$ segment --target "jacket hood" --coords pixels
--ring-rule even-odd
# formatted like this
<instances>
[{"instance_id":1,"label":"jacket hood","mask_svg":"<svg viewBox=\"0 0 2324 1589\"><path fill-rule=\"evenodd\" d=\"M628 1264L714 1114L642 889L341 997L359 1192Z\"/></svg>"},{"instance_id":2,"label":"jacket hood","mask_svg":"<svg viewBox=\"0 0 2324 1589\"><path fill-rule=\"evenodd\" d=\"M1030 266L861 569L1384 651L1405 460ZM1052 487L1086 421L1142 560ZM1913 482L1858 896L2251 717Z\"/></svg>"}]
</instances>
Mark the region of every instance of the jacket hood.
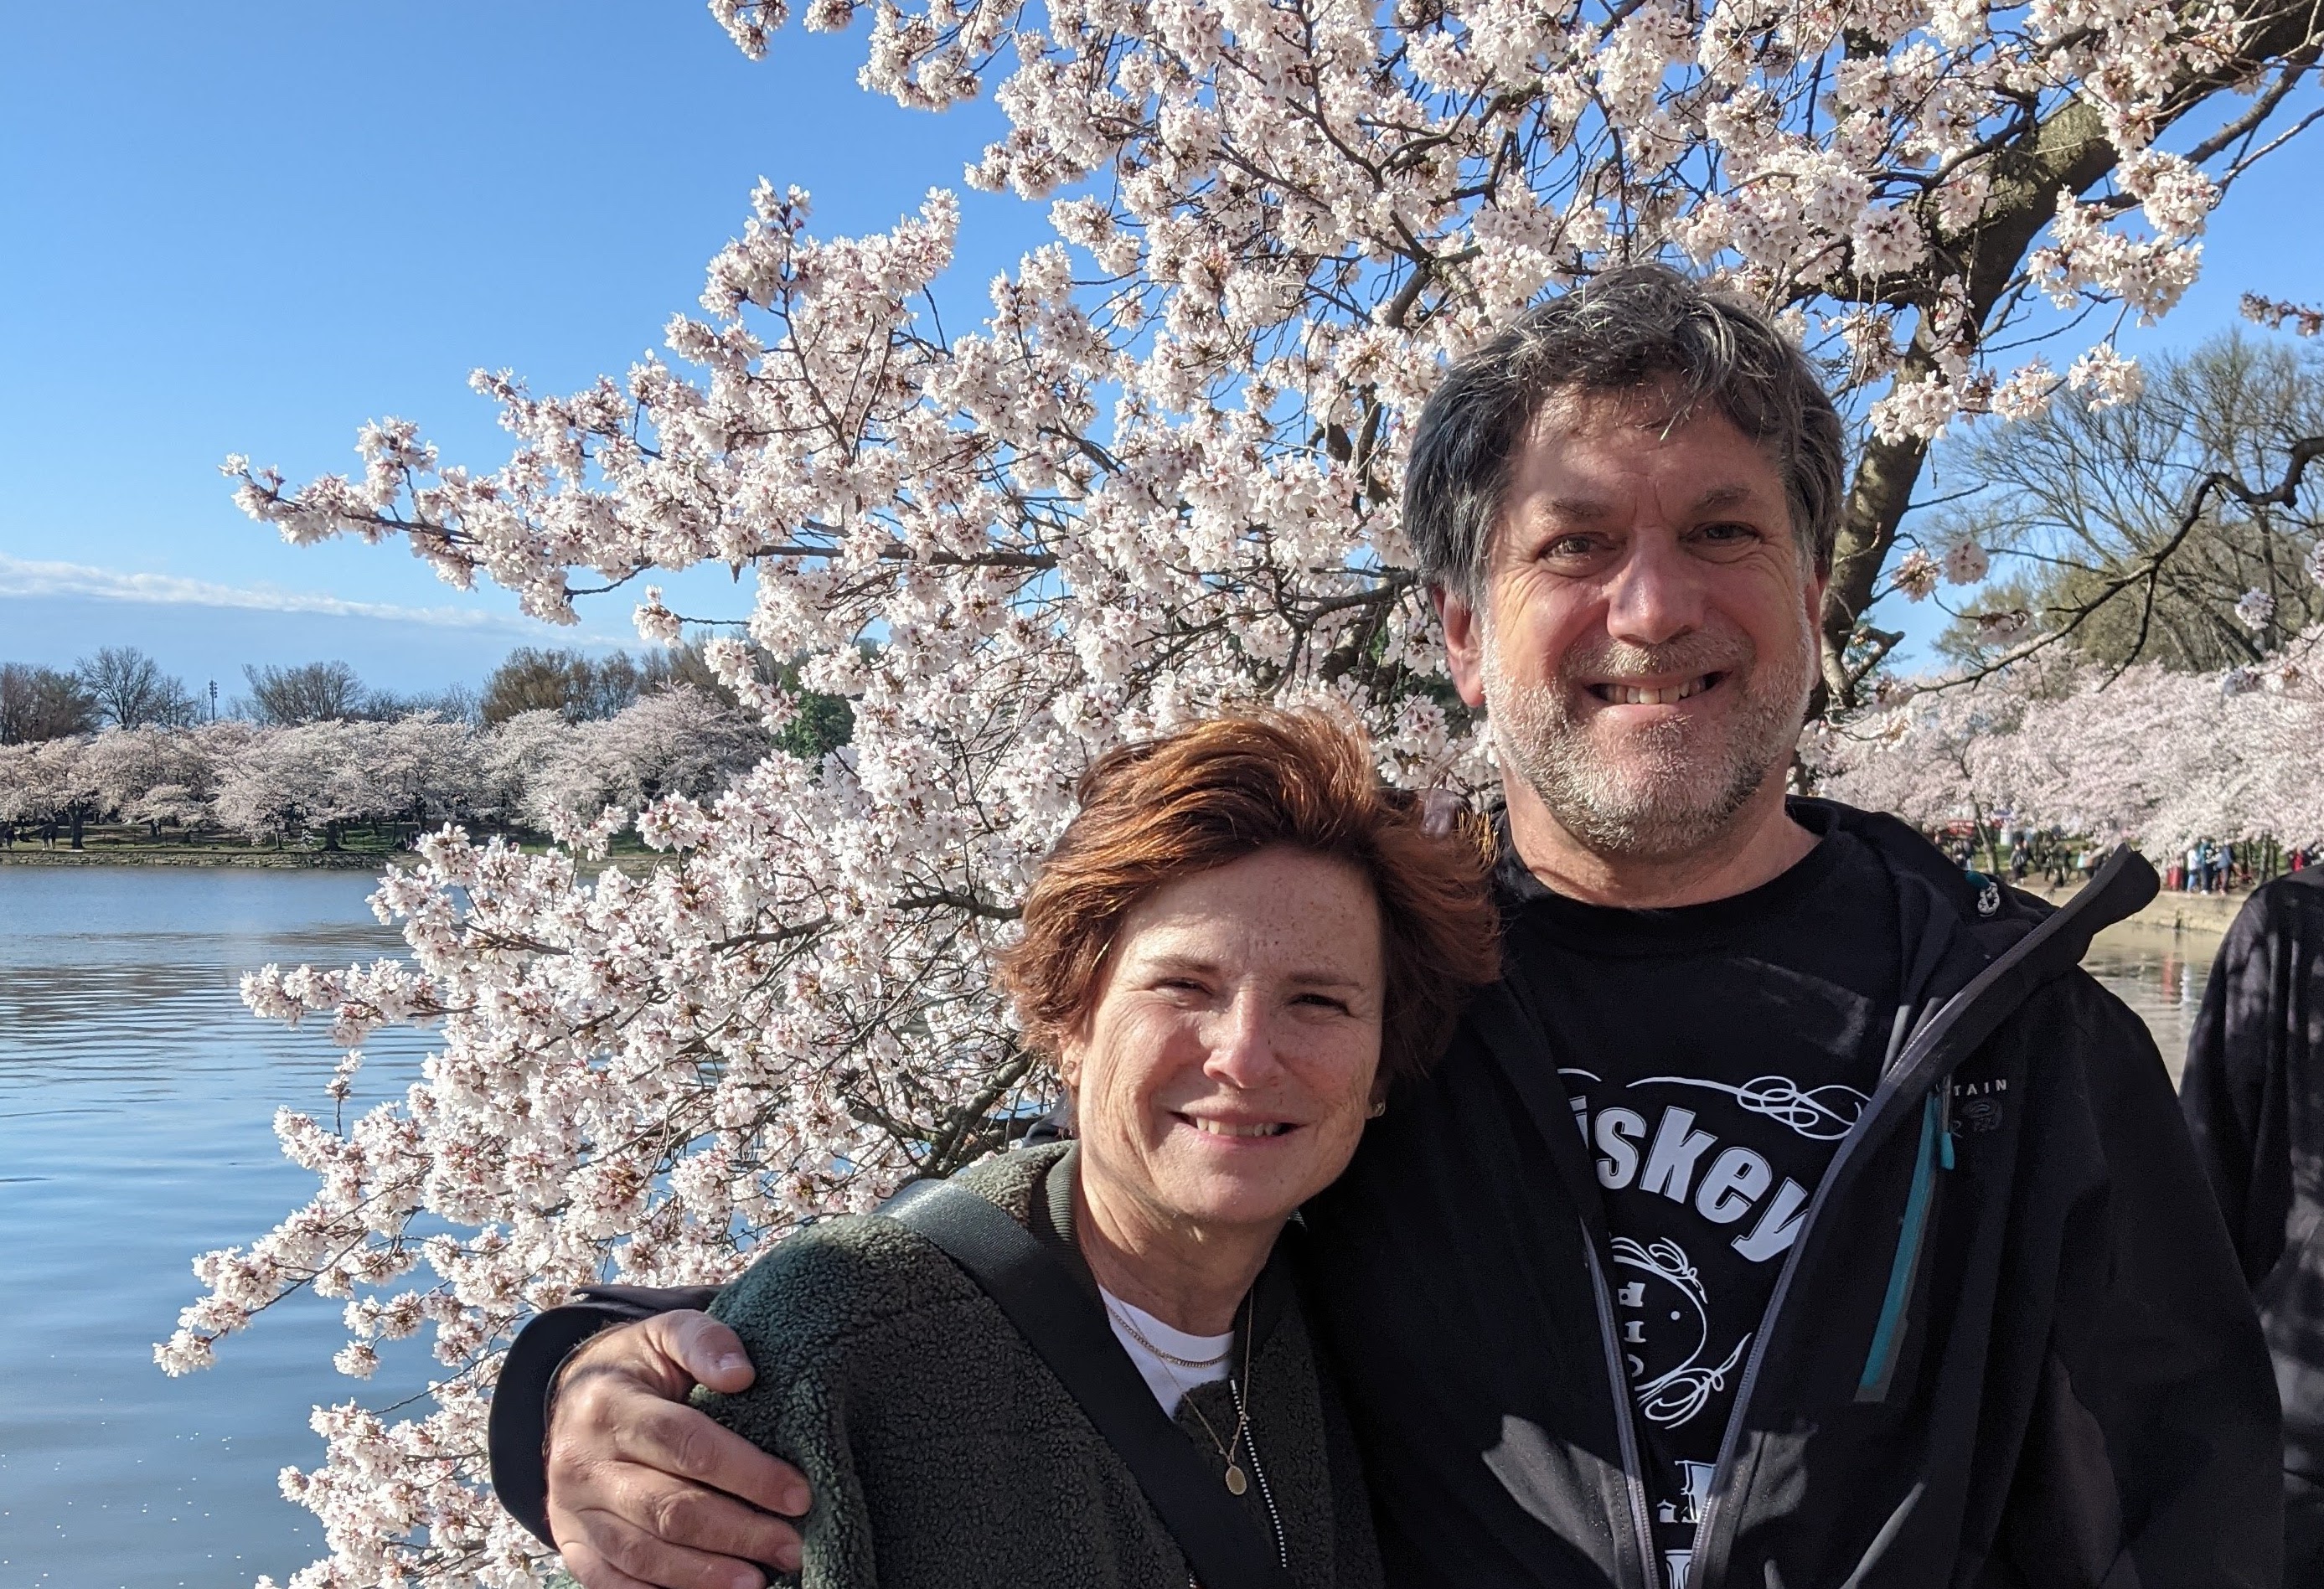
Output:
<instances>
[{"instance_id":1,"label":"jacket hood","mask_svg":"<svg viewBox=\"0 0 2324 1589\"><path fill-rule=\"evenodd\" d=\"M2151 865L2127 844L2116 847L2094 870L2089 882L2062 905L2054 905L1982 874L1963 869L1907 823L1895 817L1818 798L1794 797L1786 803L1794 818L1814 831L1846 831L1881 857L1897 885L1908 941L1908 957L1919 974L1908 977L1907 998L1948 1001L1976 986L1979 1005L2003 1002L2012 1008L2035 987L2065 974L2080 963L2098 932L2130 917L2159 893L2160 880ZM1998 969L2006 974L1981 983L1987 972Z\"/></svg>"}]
</instances>

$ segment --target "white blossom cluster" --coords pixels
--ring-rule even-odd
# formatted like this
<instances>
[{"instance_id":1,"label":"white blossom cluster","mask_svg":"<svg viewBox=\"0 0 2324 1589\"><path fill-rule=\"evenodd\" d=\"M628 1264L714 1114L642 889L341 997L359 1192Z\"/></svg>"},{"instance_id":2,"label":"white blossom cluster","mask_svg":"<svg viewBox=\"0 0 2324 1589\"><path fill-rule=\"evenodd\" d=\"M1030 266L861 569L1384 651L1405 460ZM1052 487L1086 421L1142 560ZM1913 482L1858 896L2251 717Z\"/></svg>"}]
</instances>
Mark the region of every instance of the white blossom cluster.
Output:
<instances>
[{"instance_id":1,"label":"white blossom cluster","mask_svg":"<svg viewBox=\"0 0 2324 1589\"><path fill-rule=\"evenodd\" d=\"M328 1019L351 1050L382 1022L439 1020L443 1043L417 1088L338 1134L286 1119L284 1141L322 1183L315 1200L249 1248L205 1259L205 1295L162 1356L184 1368L290 1286L348 1296L355 1373L383 1338L431 1326L447 1377L433 1410L396 1424L334 1412L325 1466L291 1486L325 1520L333 1553L300 1583L530 1582L539 1548L478 1500L477 1410L511 1330L590 1280L718 1281L806 1213L866 1206L908 1174L945 1171L992 1146L1046 1088L989 983L1031 867L1068 817L1074 779L1104 748L1234 700L1330 697L1370 721L1389 777L1475 786L1489 774L1480 736L1446 702L1434 630L1395 512L1410 428L1439 372L1544 289L1630 257L1688 258L1768 304L1839 372L1841 399L1870 436L1924 443L1965 412L2032 413L2062 386L2105 401L2133 389L2126 363L1988 364L2054 299L2162 314L2192 277L2215 179L2157 142L2244 27L2235 6L2051 0L1999 11L1958 0L1627 0L1546 6L1508 0L1157 0L1148 5L950 0L870 7L865 86L924 110L989 95L1010 125L967 169L971 185L1047 203L1056 238L992 284L981 324L946 333L933 313L961 217L945 191L883 235L818 238L805 194L766 182L659 356L566 397L479 372L516 445L497 470L451 465L406 421L365 429L361 475L304 483L233 458L240 503L294 542L399 537L456 585L489 578L555 622L585 593L712 563L748 578L750 639L853 709L850 750L816 767L773 756L716 798L650 801L635 820L669 862L644 881L442 835L377 900L411 944L407 966L260 974L247 992L261 1015ZM2121 180L2066 202L2038 253L1979 231L1997 204L2026 201L2010 152L2048 124L2123 157ZM713 0L744 50L766 51L788 15L778 0ZM777 728L794 708L730 648L719 674ZM691 619L645 585L640 632L667 639ZM813 0L805 26L850 26L855 0ZM595 821L565 830L575 854L605 841Z\"/></svg>"},{"instance_id":2,"label":"white blossom cluster","mask_svg":"<svg viewBox=\"0 0 2324 1589\"><path fill-rule=\"evenodd\" d=\"M766 755L769 741L759 719L682 685L650 693L610 719L569 724L555 711L527 712L485 731L426 712L386 721L332 720L278 728L229 719L189 728L147 726L0 749L0 818L20 822L115 819L188 831L215 827L258 842L313 835L339 824L389 822L423 824L487 820L539 832L579 831L608 811L647 812L664 793L707 795Z\"/></svg>"},{"instance_id":3,"label":"white blossom cluster","mask_svg":"<svg viewBox=\"0 0 2324 1589\"><path fill-rule=\"evenodd\" d=\"M1851 721L1812 730L1804 747L1821 793L1930 825L1964 819L2060 828L2071 834L2129 840L2158 862L2174 857L2199 838L2227 841L2272 838L2287 846L2324 842L2324 691L2315 672L2324 629L2310 630L2262 667L2237 670L2230 681L2141 663L2109 679L2110 669L2073 664L2063 652L2043 653L1975 686L1912 692Z\"/></svg>"}]
</instances>

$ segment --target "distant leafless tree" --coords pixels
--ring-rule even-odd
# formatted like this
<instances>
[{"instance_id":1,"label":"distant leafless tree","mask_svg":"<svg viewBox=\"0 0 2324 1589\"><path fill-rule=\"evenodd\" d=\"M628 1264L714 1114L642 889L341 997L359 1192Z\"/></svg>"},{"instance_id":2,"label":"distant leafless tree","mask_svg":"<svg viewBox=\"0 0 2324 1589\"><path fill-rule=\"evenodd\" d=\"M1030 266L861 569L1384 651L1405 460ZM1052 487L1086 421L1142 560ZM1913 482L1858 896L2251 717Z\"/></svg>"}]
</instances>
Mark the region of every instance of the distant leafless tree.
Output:
<instances>
[{"instance_id":1,"label":"distant leafless tree","mask_svg":"<svg viewBox=\"0 0 2324 1589\"><path fill-rule=\"evenodd\" d=\"M601 665L577 650L525 646L515 648L486 678L481 696L481 712L485 724L496 725L524 712L554 710L570 722L609 716L629 702L617 702L607 711L605 681L600 678ZM628 693L634 699L634 679Z\"/></svg>"},{"instance_id":2,"label":"distant leafless tree","mask_svg":"<svg viewBox=\"0 0 2324 1589\"><path fill-rule=\"evenodd\" d=\"M2098 412L2062 400L2043 416L1974 436L1941 459L1948 487L1970 493L1919 531L1927 547L1974 539L1996 555L1996 579L1978 591L1938 648L1957 662L1978 666L2053 638L2116 667L2142 658L2202 671L2253 664L2324 616L2324 593L2313 575L2324 517L2314 489L2301 490L2301 469L2324 436L2324 356L2313 349L2233 332L2209 340L2190 354L2153 362L2144 392L2135 402ZM2265 596L2262 621L2237 615L2238 603L2252 591ZM2203 490L2221 481L2272 485L2282 478L2290 489Z\"/></svg>"},{"instance_id":3,"label":"distant leafless tree","mask_svg":"<svg viewBox=\"0 0 2324 1589\"><path fill-rule=\"evenodd\" d=\"M353 668L342 661L326 661L294 666L245 665L244 671L251 689L247 703L250 714L262 723L280 726L368 716L369 695Z\"/></svg>"},{"instance_id":4,"label":"distant leafless tree","mask_svg":"<svg viewBox=\"0 0 2324 1589\"><path fill-rule=\"evenodd\" d=\"M0 744L36 742L92 731L98 724L97 702L74 675L44 666L10 663L0 665Z\"/></svg>"},{"instance_id":5,"label":"distant leafless tree","mask_svg":"<svg viewBox=\"0 0 2324 1589\"><path fill-rule=\"evenodd\" d=\"M181 679L164 674L155 660L135 647L105 647L78 663L72 674L94 699L105 721L127 729L149 725L180 725L193 721L196 703Z\"/></svg>"}]
</instances>

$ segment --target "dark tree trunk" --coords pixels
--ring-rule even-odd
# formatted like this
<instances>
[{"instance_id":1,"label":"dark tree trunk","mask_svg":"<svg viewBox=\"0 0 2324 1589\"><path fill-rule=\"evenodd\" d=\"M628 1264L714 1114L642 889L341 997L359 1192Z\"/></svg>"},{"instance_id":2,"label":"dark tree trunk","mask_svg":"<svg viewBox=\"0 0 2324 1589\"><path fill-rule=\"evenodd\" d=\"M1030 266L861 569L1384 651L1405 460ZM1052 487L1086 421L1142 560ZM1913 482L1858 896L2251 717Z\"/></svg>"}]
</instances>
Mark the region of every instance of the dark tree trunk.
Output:
<instances>
[{"instance_id":1,"label":"dark tree trunk","mask_svg":"<svg viewBox=\"0 0 2324 1589\"><path fill-rule=\"evenodd\" d=\"M1974 325L1985 326L2038 234L2055 215L2058 192L2085 193L2112 170L2119 157L2104 135L2098 112L2076 99L2032 127L1997 161L1992 190L1981 219L1963 235L1948 240L1942 250L1963 280ZM1851 675L1845 657L1863 611L1869 605L1929 450L1927 442L1914 438L1891 443L1874 437L1866 443L1845 502L1823 611L1824 705L1856 706L1861 677ZM1927 380L1937 372L1936 352L1920 326L1896 378L1900 386Z\"/></svg>"},{"instance_id":2,"label":"dark tree trunk","mask_svg":"<svg viewBox=\"0 0 2324 1589\"><path fill-rule=\"evenodd\" d=\"M1985 329L2040 233L2053 218L2060 191L2086 196L2120 161L2093 106L2076 97L2028 128L1995 160L1991 191L1981 217L1965 233L1940 244L1941 266L1929 279L1960 275L1974 326ZM1929 449L1923 442L1885 443L1874 438L1865 447L1846 501L1823 611L1824 678L1817 705L1857 705L1861 676L1851 676L1845 657L1889 554ZM2244 13L2236 56L2189 77L2164 102L2153 129L2156 134L2212 103L2226 90L2262 81L2269 69L2314 63L2324 46L2324 19L2315 0L2282 0ZM1923 326L1917 333L1898 377L1901 383L1927 378L1936 365ZM2200 155L2221 154L2230 146L2215 133ZM1875 282L1857 295L1864 301L1886 301ZM1914 298L1910 306L1926 311L1932 304Z\"/></svg>"}]
</instances>

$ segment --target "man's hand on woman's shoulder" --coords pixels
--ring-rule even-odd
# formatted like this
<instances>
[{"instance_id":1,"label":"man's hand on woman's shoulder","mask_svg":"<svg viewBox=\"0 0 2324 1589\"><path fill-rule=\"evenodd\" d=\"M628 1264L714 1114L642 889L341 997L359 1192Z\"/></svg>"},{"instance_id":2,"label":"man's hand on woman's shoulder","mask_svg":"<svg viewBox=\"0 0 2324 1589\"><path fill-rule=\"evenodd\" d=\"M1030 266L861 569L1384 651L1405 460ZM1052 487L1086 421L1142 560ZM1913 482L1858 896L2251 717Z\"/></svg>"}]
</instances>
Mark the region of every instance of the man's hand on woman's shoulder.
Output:
<instances>
[{"instance_id":1,"label":"man's hand on woman's shoulder","mask_svg":"<svg viewBox=\"0 0 2324 1589\"><path fill-rule=\"evenodd\" d=\"M556 1547L585 1589L761 1589L767 1566L796 1572L800 1561L800 1535L788 1520L806 1512L810 1496L804 1476L686 1403L696 1383L731 1394L747 1388L755 1376L740 1341L729 1328L699 1311L679 1309L609 1329L576 1350L559 1377L547 1441L548 1517Z\"/></svg>"}]
</instances>

